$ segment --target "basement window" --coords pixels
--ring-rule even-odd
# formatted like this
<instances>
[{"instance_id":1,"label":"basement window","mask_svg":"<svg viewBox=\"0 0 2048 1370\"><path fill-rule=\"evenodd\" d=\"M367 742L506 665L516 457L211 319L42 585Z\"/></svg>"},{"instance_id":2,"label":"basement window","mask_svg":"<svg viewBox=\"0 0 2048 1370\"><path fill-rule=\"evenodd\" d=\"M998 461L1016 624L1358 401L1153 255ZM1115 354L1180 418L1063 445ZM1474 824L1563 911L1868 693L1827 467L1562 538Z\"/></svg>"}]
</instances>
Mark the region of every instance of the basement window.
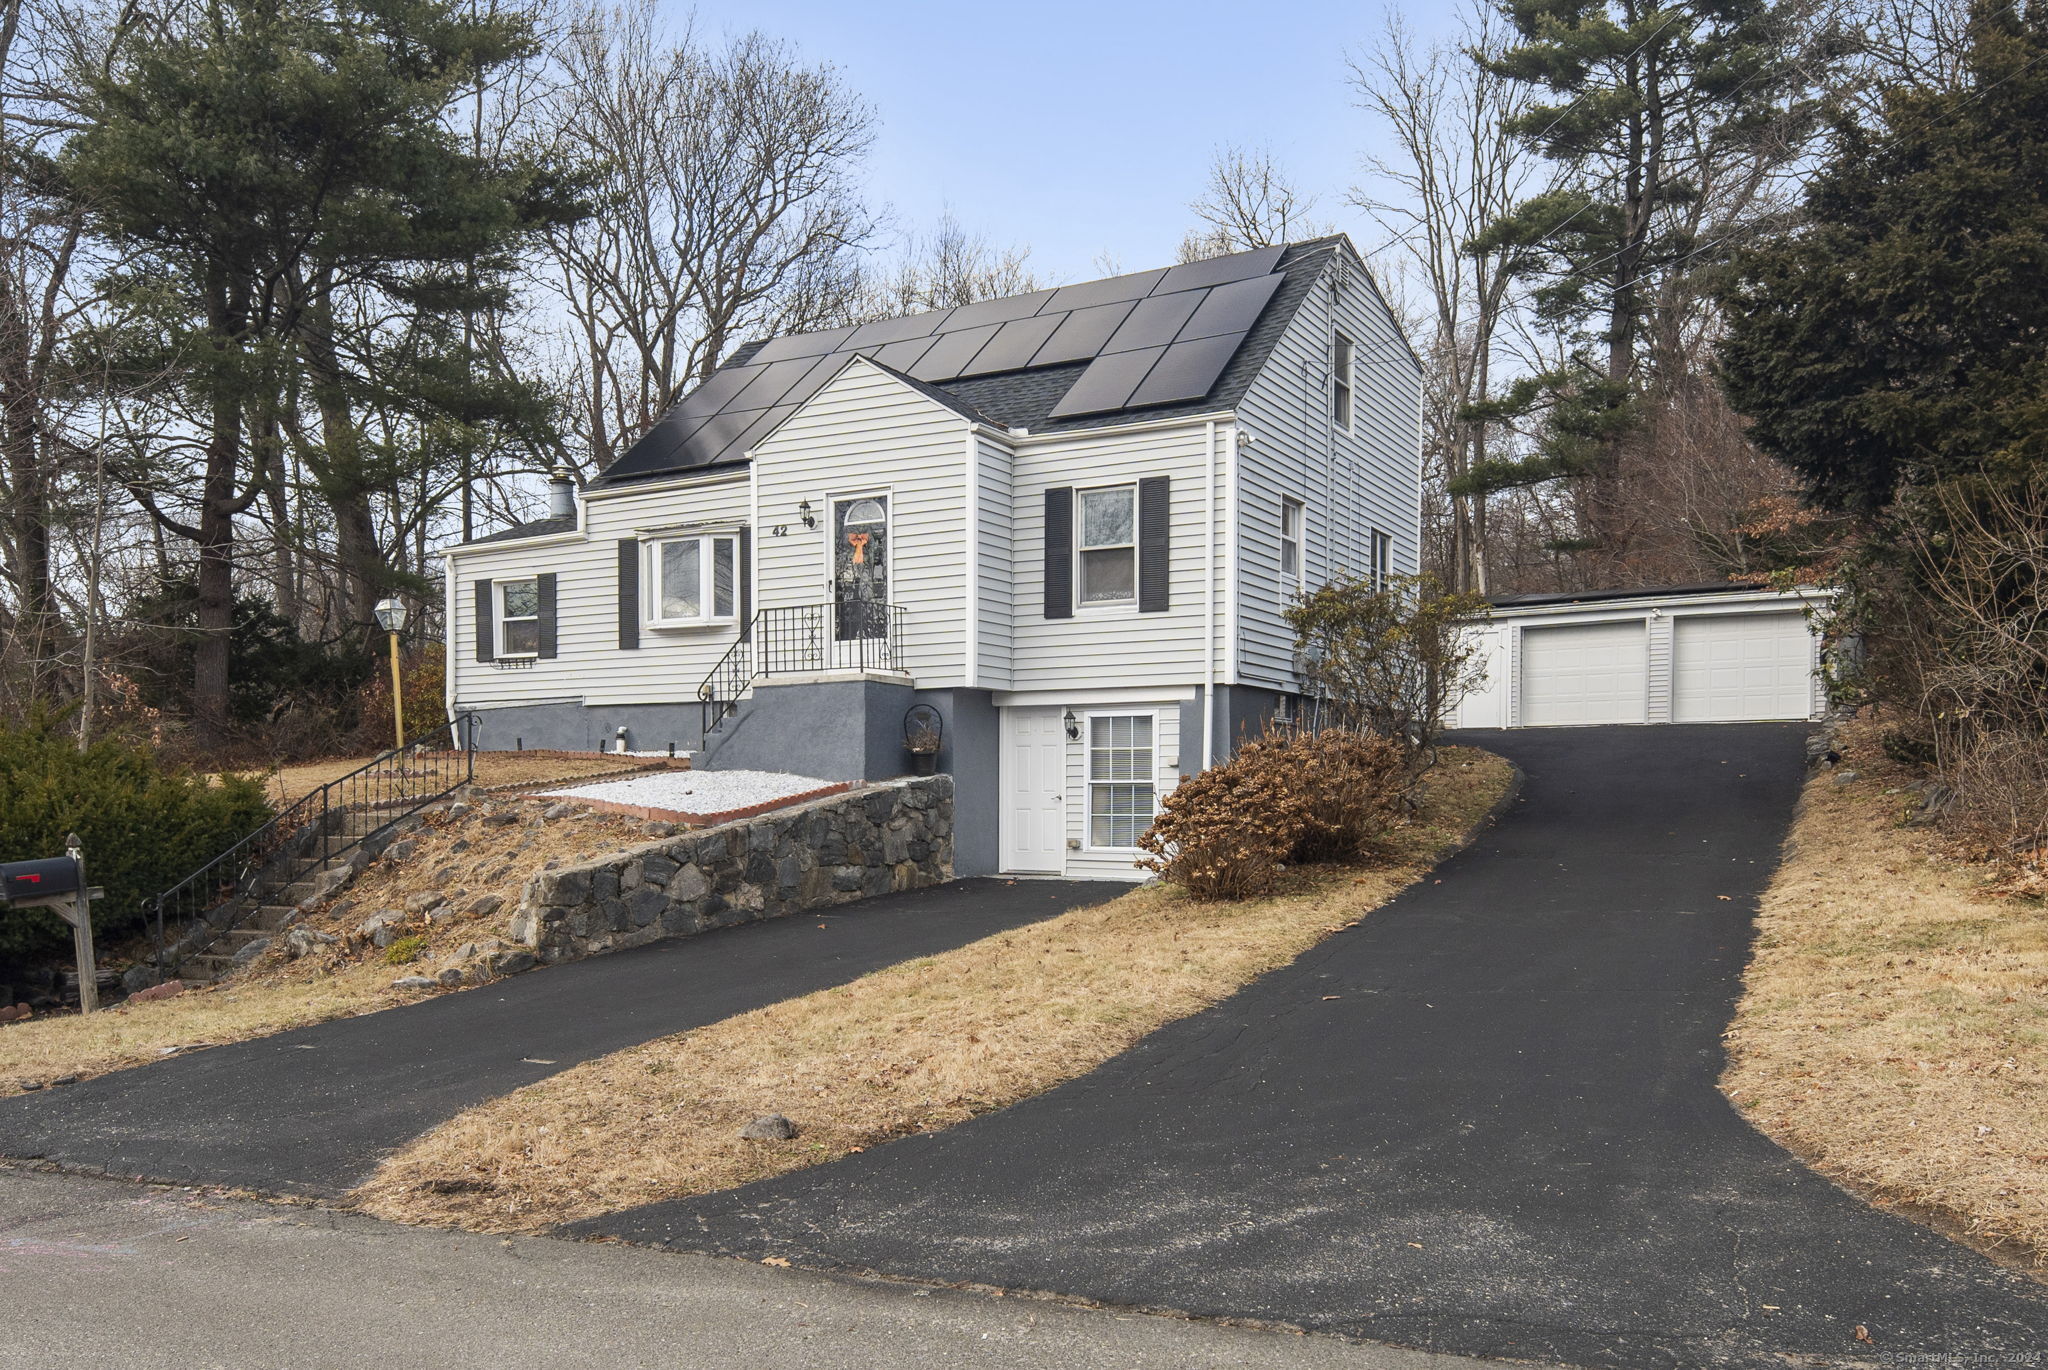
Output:
<instances>
[{"instance_id":1,"label":"basement window","mask_svg":"<svg viewBox=\"0 0 2048 1370\"><path fill-rule=\"evenodd\" d=\"M686 627L733 621L736 617L737 537L728 534L654 540L646 544L649 627Z\"/></svg>"},{"instance_id":2,"label":"basement window","mask_svg":"<svg viewBox=\"0 0 2048 1370\"><path fill-rule=\"evenodd\" d=\"M1137 850L1139 838L1151 824L1156 808L1154 715L1146 714L1089 716L1088 794L1089 812L1089 844L1090 849L1124 851Z\"/></svg>"}]
</instances>

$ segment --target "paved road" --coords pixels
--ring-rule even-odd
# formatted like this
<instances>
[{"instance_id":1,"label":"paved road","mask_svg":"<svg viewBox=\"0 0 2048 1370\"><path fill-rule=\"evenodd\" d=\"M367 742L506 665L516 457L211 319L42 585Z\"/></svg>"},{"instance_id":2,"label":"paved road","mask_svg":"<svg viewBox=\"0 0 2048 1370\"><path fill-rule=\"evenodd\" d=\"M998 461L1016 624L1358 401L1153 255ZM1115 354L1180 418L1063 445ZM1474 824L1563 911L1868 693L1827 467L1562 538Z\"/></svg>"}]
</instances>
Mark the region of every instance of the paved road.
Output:
<instances>
[{"instance_id":1,"label":"paved road","mask_svg":"<svg viewBox=\"0 0 2048 1370\"><path fill-rule=\"evenodd\" d=\"M58 1089L0 1100L0 1156L49 1159L119 1175L311 1196L339 1196L366 1179L382 1155L467 1108L597 1056L846 981L878 968L955 946L1125 891L1115 883L969 880L921 891L876 897L823 914L785 918L600 956L399 1008L195 1053Z\"/></svg>"},{"instance_id":2,"label":"paved road","mask_svg":"<svg viewBox=\"0 0 2048 1370\"><path fill-rule=\"evenodd\" d=\"M677 1370L1226 1370L1456 1370L1479 1362L1054 1304L844 1279L628 1248L409 1229L330 1212L199 1198L186 1192L0 1169L0 1367L276 1370L468 1370Z\"/></svg>"},{"instance_id":3,"label":"paved road","mask_svg":"<svg viewBox=\"0 0 2048 1370\"><path fill-rule=\"evenodd\" d=\"M1486 837L1359 927L1066 1087L943 1134L905 1139L827 1166L692 1201L641 1209L582 1225L644 1244L1078 1295L1116 1305L1263 1320L1443 1351L1624 1367L1848 1364L1941 1353L1975 1365L2009 1352L2048 1357L2048 1299L2041 1288L1911 1223L1865 1208L1748 1128L1714 1088L1760 889L1766 884L1800 784L1801 729L1790 725L1522 731L1483 737L1526 771L1522 799Z\"/></svg>"}]
</instances>

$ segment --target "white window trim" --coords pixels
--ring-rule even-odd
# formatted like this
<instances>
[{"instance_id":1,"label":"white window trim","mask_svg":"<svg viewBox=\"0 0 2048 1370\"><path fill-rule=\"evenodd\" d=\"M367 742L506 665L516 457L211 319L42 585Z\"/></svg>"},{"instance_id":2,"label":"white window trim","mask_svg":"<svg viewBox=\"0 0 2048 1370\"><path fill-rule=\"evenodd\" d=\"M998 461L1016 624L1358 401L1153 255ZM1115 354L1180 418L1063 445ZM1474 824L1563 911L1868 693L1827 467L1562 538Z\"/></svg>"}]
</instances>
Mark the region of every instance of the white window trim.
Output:
<instances>
[{"instance_id":1,"label":"white window trim","mask_svg":"<svg viewBox=\"0 0 2048 1370\"><path fill-rule=\"evenodd\" d=\"M541 615L539 611L538 574L496 579L492 586L493 630L493 658L501 660L519 660L538 659ZM532 615L515 616L511 621L518 622L533 621L536 627L536 648L529 652L516 652L507 649L505 626L508 620L505 611L505 591L508 586L528 583L533 584L537 611Z\"/></svg>"},{"instance_id":2,"label":"white window trim","mask_svg":"<svg viewBox=\"0 0 2048 1370\"><path fill-rule=\"evenodd\" d=\"M1355 363L1357 346L1356 341L1340 331L1332 331L1331 375L1332 379L1331 404L1331 420L1339 430L1348 433L1353 431L1356 416ZM1340 393L1345 397L1340 418L1337 398Z\"/></svg>"},{"instance_id":3,"label":"white window trim","mask_svg":"<svg viewBox=\"0 0 2048 1370\"><path fill-rule=\"evenodd\" d=\"M704 530L643 540L641 558L642 627L656 631L726 626L737 622L742 573L738 532L736 527ZM699 550L700 593L707 604L715 603L712 546L718 540L729 541L733 547L733 612L728 614L707 613L687 618L664 618L659 616L662 595L661 572L661 549L670 544L685 542L697 543Z\"/></svg>"},{"instance_id":4,"label":"white window trim","mask_svg":"<svg viewBox=\"0 0 2048 1370\"><path fill-rule=\"evenodd\" d=\"M1092 795L1095 784L1138 783L1134 782L1095 782L1091 776L1092 726L1096 718L1126 718L1145 717L1151 719L1151 742L1152 762L1149 780L1154 794L1152 815L1156 819L1164 792L1160 779L1160 726L1161 710L1118 707L1084 711L1079 715L1081 724L1080 750L1081 792L1079 798L1082 852L1121 856L1145 853L1142 847L1108 847L1094 845Z\"/></svg>"},{"instance_id":5,"label":"white window trim","mask_svg":"<svg viewBox=\"0 0 2048 1370\"><path fill-rule=\"evenodd\" d=\"M1290 591L1296 598L1305 595L1307 583L1307 507L1305 501L1289 496L1283 496L1281 503L1280 536L1280 573L1283 597ZM1292 585L1289 584L1286 568L1286 548L1291 544L1295 550L1295 569ZM1288 516L1291 511L1297 516L1298 523L1294 537L1288 535Z\"/></svg>"},{"instance_id":6,"label":"white window trim","mask_svg":"<svg viewBox=\"0 0 2048 1370\"><path fill-rule=\"evenodd\" d=\"M1074 488L1073 494L1072 581L1074 606L1077 613L1100 614L1135 614L1139 601L1139 483L1134 479ZM1083 551L1116 550L1124 544L1105 544L1100 547L1085 547L1083 540L1083 504L1085 495L1110 490L1128 490L1131 496L1132 526L1130 549L1132 572L1132 590L1128 599L1088 601L1084 598Z\"/></svg>"},{"instance_id":7,"label":"white window trim","mask_svg":"<svg viewBox=\"0 0 2048 1370\"><path fill-rule=\"evenodd\" d=\"M1391 582L1393 571L1393 539L1391 534L1376 528L1370 528L1368 537L1369 571L1375 591L1384 590Z\"/></svg>"}]
</instances>

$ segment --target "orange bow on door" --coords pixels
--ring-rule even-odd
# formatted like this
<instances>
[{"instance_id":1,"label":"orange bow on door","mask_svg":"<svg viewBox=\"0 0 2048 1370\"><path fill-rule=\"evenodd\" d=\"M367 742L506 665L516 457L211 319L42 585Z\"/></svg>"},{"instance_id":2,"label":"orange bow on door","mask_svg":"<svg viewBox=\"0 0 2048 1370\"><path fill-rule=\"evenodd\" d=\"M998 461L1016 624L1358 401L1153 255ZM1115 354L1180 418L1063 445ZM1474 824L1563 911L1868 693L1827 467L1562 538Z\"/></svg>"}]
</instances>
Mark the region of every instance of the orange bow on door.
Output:
<instances>
[{"instance_id":1,"label":"orange bow on door","mask_svg":"<svg viewBox=\"0 0 2048 1370\"><path fill-rule=\"evenodd\" d=\"M867 533L853 533L847 535L847 542L853 549L852 564L857 565L864 564L865 558L865 550L869 542L871 535Z\"/></svg>"}]
</instances>

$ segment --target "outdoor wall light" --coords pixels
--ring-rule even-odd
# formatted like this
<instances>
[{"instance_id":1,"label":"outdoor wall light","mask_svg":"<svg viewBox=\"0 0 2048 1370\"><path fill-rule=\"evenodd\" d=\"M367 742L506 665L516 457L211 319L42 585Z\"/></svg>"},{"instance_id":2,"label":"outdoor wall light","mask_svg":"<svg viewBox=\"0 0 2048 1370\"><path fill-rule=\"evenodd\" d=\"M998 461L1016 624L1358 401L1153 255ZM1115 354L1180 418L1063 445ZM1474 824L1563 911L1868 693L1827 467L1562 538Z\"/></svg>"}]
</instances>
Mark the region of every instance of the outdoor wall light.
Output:
<instances>
[{"instance_id":1,"label":"outdoor wall light","mask_svg":"<svg viewBox=\"0 0 2048 1370\"><path fill-rule=\"evenodd\" d=\"M1066 737L1071 741L1079 741L1081 734L1079 720L1070 708L1065 711L1063 720Z\"/></svg>"},{"instance_id":2,"label":"outdoor wall light","mask_svg":"<svg viewBox=\"0 0 2048 1370\"><path fill-rule=\"evenodd\" d=\"M814 529L817 525L817 519L812 506L807 498L799 502L797 507L800 518L805 527Z\"/></svg>"}]
</instances>

